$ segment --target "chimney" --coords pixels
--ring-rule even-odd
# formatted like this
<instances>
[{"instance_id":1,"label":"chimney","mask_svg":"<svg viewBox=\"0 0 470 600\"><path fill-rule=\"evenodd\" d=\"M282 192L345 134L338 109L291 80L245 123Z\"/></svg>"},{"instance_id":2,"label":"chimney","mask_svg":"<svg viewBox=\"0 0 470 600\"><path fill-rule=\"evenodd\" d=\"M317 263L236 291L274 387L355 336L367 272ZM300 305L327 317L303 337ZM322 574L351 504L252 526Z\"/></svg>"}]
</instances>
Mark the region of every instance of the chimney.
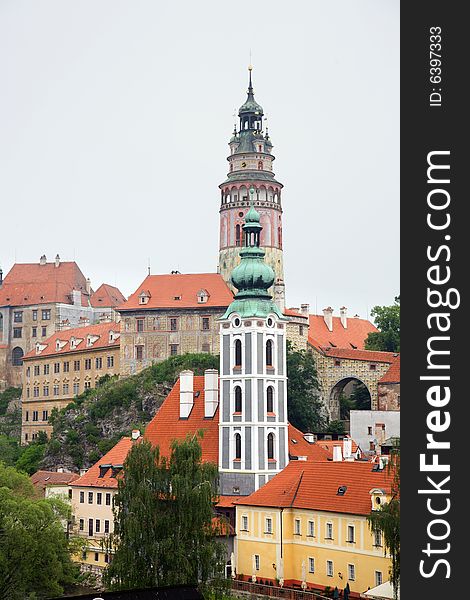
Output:
<instances>
[{"instance_id":1,"label":"chimney","mask_svg":"<svg viewBox=\"0 0 470 600\"><path fill-rule=\"evenodd\" d=\"M91 282L90 278L87 278L86 283L86 291L89 296L91 293Z\"/></svg>"},{"instance_id":2,"label":"chimney","mask_svg":"<svg viewBox=\"0 0 470 600\"><path fill-rule=\"evenodd\" d=\"M194 392L194 373L189 370L185 370L180 373L180 419L187 419L191 412L193 406L194 398L193 400Z\"/></svg>"},{"instance_id":3,"label":"chimney","mask_svg":"<svg viewBox=\"0 0 470 600\"><path fill-rule=\"evenodd\" d=\"M72 292L72 304L75 306L81 306L81 292L82 291L73 289Z\"/></svg>"},{"instance_id":4,"label":"chimney","mask_svg":"<svg viewBox=\"0 0 470 600\"><path fill-rule=\"evenodd\" d=\"M46 265L47 261L46 255L42 255L40 258L40 265Z\"/></svg>"},{"instance_id":5,"label":"chimney","mask_svg":"<svg viewBox=\"0 0 470 600\"><path fill-rule=\"evenodd\" d=\"M140 430L138 429L133 429L131 434L132 440L136 440L140 438Z\"/></svg>"},{"instance_id":6,"label":"chimney","mask_svg":"<svg viewBox=\"0 0 470 600\"><path fill-rule=\"evenodd\" d=\"M3 283L3 271L0 267L0 289Z\"/></svg>"},{"instance_id":7,"label":"chimney","mask_svg":"<svg viewBox=\"0 0 470 600\"><path fill-rule=\"evenodd\" d=\"M309 304L301 304L300 310L301 314L305 316L305 317L309 317L309 308L310 310Z\"/></svg>"},{"instance_id":8,"label":"chimney","mask_svg":"<svg viewBox=\"0 0 470 600\"><path fill-rule=\"evenodd\" d=\"M342 326L346 329L347 329L347 307L344 306L340 308L340 318Z\"/></svg>"},{"instance_id":9,"label":"chimney","mask_svg":"<svg viewBox=\"0 0 470 600\"><path fill-rule=\"evenodd\" d=\"M333 331L333 309L330 307L326 307L328 308L323 309L324 320L327 327L330 332Z\"/></svg>"},{"instance_id":10,"label":"chimney","mask_svg":"<svg viewBox=\"0 0 470 600\"><path fill-rule=\"evenodd\" d=\"M344 438L343 443L343 449L344 459L350 461L354 459L353 455L352 454L352 442L351 438Z\"/></svg>"},{"instance_id":11,"label":"chimney","mask_svg":"<svg viewBox=\"0 0 470 600\"><path fill-rule=\"evenodd\" d=\"M313 443L315 442L315 437L313 433L304 433L304 438L307 442L312 444Z\"/></svg>"},{"instance_id":12,"label":"chimney","mask_svg":"<svg viewBox=\"0 0 470 600\"><path fill-rule=\"evenodd\" d=\"M274 290L274 300L278 307L281 312L284 313L285 307L285 285L282 279L278 278L275 282L273 292Z\"/></svg>"},{"instance_id":13,"label":"chimney","mask_svg":"<svg viewBox=\"0 0 470 600\"><path fill-rule=\"evenodd\" d=\"M55 266L56 268L59 267L60 263L60 257L58 253L55 258Z\"/></svg>"},{"instance_id":14,"label":"chimney","mask_svg":"<svg viewBox=\"0 0 470 600\"><path fill-rule=\"evenodd\" d=\"M333 447L333 461L336 462L341 462L342 460L342 453L341 446L337 445L336 445L334 446Z\"/></svg>"},{"instance_id":15,"label":"chimney","mask_svg":"<svg viewBox=\"0 0 470 600\"><path fill-rule=\"evenodd\" d=\"M213 418L215 414L218 404L218 371L215 369L207 369L204 373L204 414L205 418Z\"/></svg>"}]
</instances>

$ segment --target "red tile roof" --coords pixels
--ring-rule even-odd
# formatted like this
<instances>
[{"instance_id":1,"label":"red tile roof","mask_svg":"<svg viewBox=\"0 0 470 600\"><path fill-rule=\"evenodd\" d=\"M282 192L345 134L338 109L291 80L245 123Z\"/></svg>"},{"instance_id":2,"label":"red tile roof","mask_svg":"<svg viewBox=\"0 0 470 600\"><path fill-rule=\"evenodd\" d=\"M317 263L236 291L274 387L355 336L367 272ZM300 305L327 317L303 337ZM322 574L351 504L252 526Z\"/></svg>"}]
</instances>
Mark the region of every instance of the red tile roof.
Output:
<instances>
[{"instance_id":1,"label":"red tile roof","mask_svg":"<svg viewBox=\"0 0 470 600\"><path fill-rule=\"evenodd\" d=\"M344 443L343 445L344 440L322 440L317 440L319 446L324 449L328 452L330 459L333 455L333 446L337 446L341 447L343 456L344 456ZM352 441L352 453L355 454L358 449L358 444L354 440L350 440Z\"/></svg>"},{"instance_id":2,"label":"red tile roof","mask_svg":"<svg viewBox=\"0 0 470 600\"><path fill-rule=\"evenodd\" d=\"M0 292L0 306L24 306L59 302L72 304L72 290L78 290L82 292L82 306L88 306L88 295L86 291L86 279L75 262L61 262L57 268L54 263L38 264L40 263L15 264L4 279Z\"/></svg>"},{"instance_id":3,"label":"red tile roof","mask_svg":"<svg viewBox=\"0 0 470 600\"><path fill-rule=\"evenodd\" d=\"M114 476L111 467L107 470L103 477L99 477L100 473L100 465L123 465L129 451L134 443L138 442L141 438L134 440L129 437L123 437L113 448L98 461L83 475L74 481L71 485L75 486L84 487L118 488L118 479Z\"/></svg>"},{"instance_id":4,"label":"red tile roof","mask_svg":"<svg viewBox=\"0 0 470 600\"><path fill-rule=\"evenodd\" d=\"M44 490L47 485L68 485L80 477L77 473L60 472L39 470L30 477L32 484L37 488Z\"/></svg>"},{"instance_id":5,"label":"red tile roof","mask_svg":"<svg viewBox=\"0 0 470 600\"><path fill-rule=\"evenodd\" d=\"M303 433L292 425L290 423L288 427L289 443L289 455L292 457L306 456L308 460L323 461L327 460L329 458L329 454L318 442L311 443L306 440Z\"/></svg>"},{"instance_id":6,"label":"red tile roof","mask_svg":"<svg viewBox=\"0 0 470 600\"><path fill-rule=\"evenodd\" d=\"M27 353L23 358L23 360L74 353L99 349L110 347L118 347L120 343L119 336L110 343L110 332L120 333L120 324L113 322L107 322L99 324L64 330L57 332L48 338L38 343L45 347L41 352L37 353L35 348ZM93 342L92 346L87 347L87 336L100 336ZM72 337L82 341L74 348L70 348L70 341ZM58 341L63 343L58 351L55 347Z\"/></svg>"},{"instance_id":7,"label":"red tile roof","mask_svg":"<svg viewBox=\"0 0 470 600\"><path fill-rule=\"evenodd\" d=\"M92 293L90 300L91 306L99 308L99 307L103 307L107 308L111 307L115 307L125 302L127 300L117 287L112 286L107 284L102 284L96 291Z\"/></svg>"},{"instance_id":8,"label":"red tile roof","mask_svg":"<svg viewBox=\"0 0 470 600\"><path fill-rule=\"evenodd\" d=\"M390 493L392 478L386 469L374 472L372 463L355 461L351 462L331 462L291 461L287 467L261 488L249 496L239 500L237 504L242 505L276 507L289 507L361 515L368 515L371 510L371 500L370 491L375 488L383 489L386 493ZM337 494L339 486L347 486L346 492L342 495Z\"/></svg>"},{"instance_id":9,"label":"red tile roof","mask_svg":"<svg viewBox=\"0 0 470 600\"><path fill-rule=\"evenodd\" d=\"M387 352L363 350L357 350L341 348L320 347L320 350L327 356L343 359L349 359L361 361L373 362L392 363L397 355L391 352Z\"/></svg>"},{"instance_id":10,"label":"red tile roof","mask_svg":"<svg viewBox=\"0 0 470 600\"><path fill-rule=\"evenodd\" d=\"M393 362L388 370L382 377L379 381L379 383L400 383L400 356L399 354L393 358Z\"/></svg>"},{"instance_id":11,"label":"red tile roof","mask_svg":"<svg viewBox=\"0 0 470 600\"><path fill-rule=\"evenodd\" d=\"M233 295L220 274L214 273L206 273L204 274L181 274L159 275L149 275L127 301L119 307L120 311L140 309L171 308L183 308L226 307L233 301ZM151 293L148 303L143 305L139 303L139 296L143 291ZM201 290L206 290L208 294L207 302L199 304L197 293Z\"/></svg>"},{"instance_id":12,"label":"red tile roof","mask_svg":"<svg viewBox=\"0 0 470 600\"><path fill-rule=\"evenodd\" d=\"M234 507L236 501L237 501L242 498L241 496L237 495L238 496L228 495L221 495L219 498L218 502L216 503L216 507L221 508L230 508Z\"/></svg>"},{"instance_id":13,"label":"red tile roof","mask_svg":"<svg viewBox=\"0 0 470 600\"><path fill-rule=\"evenodd\" d=\"M202 429L203 437L200 441L203 461L218 464L218 457L219 421L217 409L213 418L205 419L204 414L204 376L194 376L194 396L199 392L199 396L194 398L194 404L188 419L179 419L180 403L180 380L178 380L154 417L147 427L145 433L144 438L148 440L155 446L159 446L161 455L168 457L171 453L171 443L174 439L183 440L188 433L192 435Z\"/></svg>"},{"instance_id":14,"label":"red tile roof","mask_svg":"<svg viewBox=\"0 0 470 600\"><path fill-rule=\"evenodd\" d=\"M284 315L289 316L300 318L304 318L307 319L308 317L306 315L302 314L296 310L288 308L287 307L284 311Z\"/></svg>"},{"instance_id":15,"label":"red tile roof","mask_svg":"<svg viewBox=\"0 0 470 600\"><path fill-rule=\"evenodd\" d=\"M324 346L330 346L334 345L339 348L353 348L364 349L364 344L369 332L375 332L379 330L368 320L357 318L348 318L346 330L342 325L340 317L332 317L332 331L330 332L325 323L323 315L309 315L309 335L308 340L311 345L317 348Z\"/></svg>"}]
</instances>

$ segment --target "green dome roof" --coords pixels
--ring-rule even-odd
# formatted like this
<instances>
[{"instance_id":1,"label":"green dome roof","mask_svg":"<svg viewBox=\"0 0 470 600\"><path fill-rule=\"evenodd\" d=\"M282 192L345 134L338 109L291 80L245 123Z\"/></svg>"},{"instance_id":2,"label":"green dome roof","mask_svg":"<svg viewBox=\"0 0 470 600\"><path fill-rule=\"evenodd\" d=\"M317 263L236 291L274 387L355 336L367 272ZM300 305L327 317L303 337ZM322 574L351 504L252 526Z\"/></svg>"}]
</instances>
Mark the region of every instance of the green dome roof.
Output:
<instances>
[{"instance_id":1,"label":"green dome roof","mask_svg":"<svg viewBox=\"0 0 470 600\"><path fill-rule=\"evenodd\" d=\"M275 274L272 268L263 261L265 253L261 248L252 247L254 248L244 248L240 253L241 262L234 269L231 274L231 282L239 291L236 297L253 296L270 297L266 291L273 285L275 278Z\"/></svg>"}]
</instances>

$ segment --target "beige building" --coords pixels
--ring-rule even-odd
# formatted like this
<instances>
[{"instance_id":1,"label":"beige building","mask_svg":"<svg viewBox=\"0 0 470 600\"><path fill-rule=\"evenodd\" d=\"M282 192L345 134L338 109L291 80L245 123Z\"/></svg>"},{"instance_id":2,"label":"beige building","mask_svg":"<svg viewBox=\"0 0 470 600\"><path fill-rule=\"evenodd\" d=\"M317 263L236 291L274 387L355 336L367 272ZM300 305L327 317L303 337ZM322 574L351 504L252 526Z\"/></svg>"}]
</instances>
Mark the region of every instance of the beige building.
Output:
<instances>
[{"instance_id":1,"label":"beige building","mask_svg":"<svg viewBox=\"0 0 470 600\"><path fill-rule=\"evenodd\" d=\"M108 322L95 325L60 331L41 342L37 342L35 348L24 356L23 365L22 421L21 440L23 444L34 440L40 431L44 431L49 435L53 429L48 420L54 408L61 409L68 405L75 397L87 389L94 388L101 377L105 375L118 375L119 369L120 323Z\"/></svg>"}]
</instances>

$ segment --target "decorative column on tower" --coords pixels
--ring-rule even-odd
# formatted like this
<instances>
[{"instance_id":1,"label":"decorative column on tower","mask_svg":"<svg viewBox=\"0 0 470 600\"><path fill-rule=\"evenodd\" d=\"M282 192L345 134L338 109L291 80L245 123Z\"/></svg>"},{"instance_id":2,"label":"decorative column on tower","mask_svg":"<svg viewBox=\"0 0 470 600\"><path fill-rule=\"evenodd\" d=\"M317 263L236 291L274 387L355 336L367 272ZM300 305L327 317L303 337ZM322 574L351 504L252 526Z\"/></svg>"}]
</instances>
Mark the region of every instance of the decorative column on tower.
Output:
<instances>
[{"instance_id":1,"label":"decorative column on tower","mask_svg":"<svg viewBox=\"0 0 470 600\"><path fill-rule=\"evenodd\" d=\"M287 465L288 456L287 385L286 360L286 319L267 290L273 286L275 275L274 270L264 260L266 252L260 246L262 227L259 214L254 207L255 199L255 189L253 185L250 189L251 202L242 229L244 241L239 264L233 269L230 280L237 292L234 299L220 320L220 379L221 383L219 421L219 459L220 493L224 495L248 495L260 487Z\"/></svg>"},{"instance_id":2,"label":"decorative column on tower","mask_svg":"<svg viewBox=\"0 0 470 600\"><path fill-rule=\"evenodd\" d=\"M229 143L231 154L227 159L229 163L229 172L226 179L219 187L221 191L219 259L218 270L230 286L230 274L239 261L239 250L242 245L242 226L249 207L248 189L254 188L254 204L259 213L262 226L260 244L265 250L266 261L275 272L274 286L271 291L278 306L283 312L285 302L282 239L282 216L281 193L283 185L274 178L273 165L272 144L267 131L263 131L263 109L254 99L250 65L249 70L249 83L247 100L239 109L239 128L235 126L232 138Z\"/></svg>"}]
</instances>

